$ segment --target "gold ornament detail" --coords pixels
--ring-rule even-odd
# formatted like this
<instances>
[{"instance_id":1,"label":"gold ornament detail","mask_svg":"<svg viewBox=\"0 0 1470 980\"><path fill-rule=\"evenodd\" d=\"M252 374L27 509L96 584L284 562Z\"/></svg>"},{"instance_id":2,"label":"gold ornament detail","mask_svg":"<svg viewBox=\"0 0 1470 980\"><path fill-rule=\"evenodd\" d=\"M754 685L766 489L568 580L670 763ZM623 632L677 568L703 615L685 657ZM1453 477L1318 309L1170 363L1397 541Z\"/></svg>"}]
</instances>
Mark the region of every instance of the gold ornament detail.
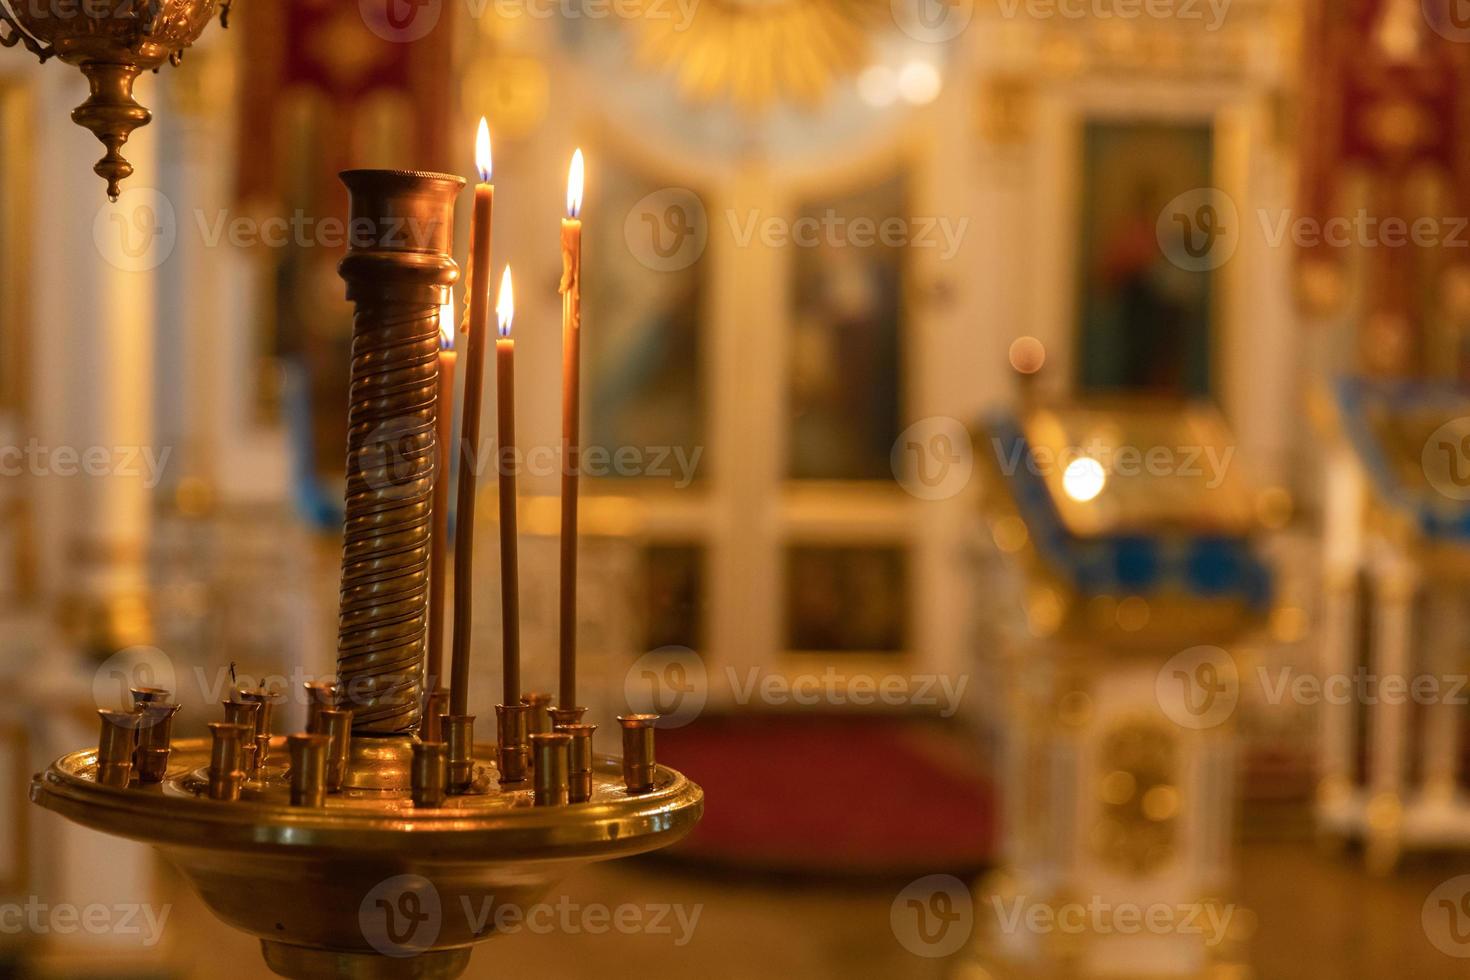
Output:
<instances>
[{"instance_id":1,"label":"gold ornament detail","mask_svg":"<svg viewBox=\"0 0 1470 980\"><path fill-rule=\"evenodd\" d=\"M1103 863L1115 872L1135 877L1157 873L1175 858L1178 848L1179 820L1182 801L1178 785L1178 742L1175 732L1165 723L1139 717L1122 722L1105 735L1100 753L1097 792L1102 814L1093 830L1094 849Z\"/></svg>"},{"instance_id":2,"label":"gold ornament detail","mask_svg":"<svg viewBox=\"0 0 1470 980\"><path fill-rule=\"evenodd\" d=\"M822 104L836 81L852 75L868 63L871 44L870 30L883 6L873 0L704 0L696 15L686 20L672 16L663 0L630 0L638 34L635 57L647 68L671 73L682 97L703 103L726 99L743 111L755 114L783 101L810 108Z\"/></svg>"}]
</instances>

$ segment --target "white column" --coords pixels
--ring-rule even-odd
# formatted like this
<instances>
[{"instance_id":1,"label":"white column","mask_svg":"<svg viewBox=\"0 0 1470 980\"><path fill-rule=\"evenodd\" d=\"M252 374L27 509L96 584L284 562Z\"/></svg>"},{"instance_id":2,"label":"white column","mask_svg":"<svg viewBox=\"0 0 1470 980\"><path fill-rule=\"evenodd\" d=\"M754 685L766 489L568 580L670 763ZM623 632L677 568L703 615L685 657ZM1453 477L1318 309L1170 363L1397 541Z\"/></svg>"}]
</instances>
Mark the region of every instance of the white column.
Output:
<instances>
[{"instance_id":1,"label":"white column","mask_svg":"<svg viewBox=\"0 0 1470 980\"><path fill-rule=\"evenodd\" d=\"M1413 665L1411 648L1415 583L1414 570L1400 555L1386 549L1376 557L1373 578L1374 626L1372 672L1376 678L1377 698L1368 705L1370 784L1373 796L1368 811L1369 865L1382 873L1391 869L1398 855L1410 722L1410 703L1406 697L1383 698L1385 685L1398 685L1393 691L1397 695L1409 681Z\"/></svg>"},{"instance_id":2,"label":"white column","mask_svg":"<svg viewBox=\"0 0 1470 980\"><path fill-rule=\"evenodd\" d=\"M161 254L171 233L170 220L151 185L157 180L156 134L144 127L128 144L125 152L137 169L117 206L107 202L102 181L90 169L103 150L92 135L69 121L70 110L85 97L85 87L69 68L58 64L38 77L37 199L46 203L36 240L34 317L38 425L50 455L37 491L43 540L49 544L50 586L89 643L106 648L147 639L145 558L151 505L150 488L161 452L153 440L152 409L155 257ZM154 94L150 76L139 79L141 102ZM88 455L104 458L105 465L88 473Z\"/></svg>"},{"instance_id":3,"label":"white column","mask_svg":"<svg viewBox=\"0 0 1470 980\"><path fill-rule=\"evenodd\" d=\"M33 242L32 347L33 434L45 453L34 488L43 598L88 629L79 638L94 651L146 639L147 547L151 501L149 485L157 474L143 462L158 455L152 429L155 268L147 267L165 224L156 210L145 214L149 185L157 179L157 132L147 127L134 134L125 151L138 173L123 185L128 192L115 208L106 201L103 182L90 169L104 151L92 134L70 123L69 112L86 97L87 87L74 68L53 61L37 73L35 81L35 199L39 205ZM151 850L33 810L31 821L37 896L51 904L134 903L154 901ZM78 724L94 705L92 684L95 661L80 656L74 642L51 644L27 676L25 699L52 707L34 733L37 766L98 737L95 723ZM126 953L158 954L141 948L138 936L76 934L67 944L72 955L116 957ZM138 81L138 100L150 105L156 94L152 75ZM87 453L93 446L95 459L108 452L103 471L87 472Z\"/></svg>"},{"instance_id":4,"label":"white column","mask_svg":"<svg viewBox=\"0 0 1470 980\"><path fill-rule=\"evenodd\" d=\"M1324 479L1324 592L1319 667L1322 677L1349 677L1355 669L1357 643L1357 577L1361 562L1361 535L1363 482L1355 460L1344 446L1335 446L1327 455ZM1321 743L1321 766L1319 794L1324 800L1341 799L1348 791L1354 775L1356 750L1355 731L1358 707L1352 699L1343 699L1341 704L1329 698L1320 706Z\"/></svg>"}]
</instances>

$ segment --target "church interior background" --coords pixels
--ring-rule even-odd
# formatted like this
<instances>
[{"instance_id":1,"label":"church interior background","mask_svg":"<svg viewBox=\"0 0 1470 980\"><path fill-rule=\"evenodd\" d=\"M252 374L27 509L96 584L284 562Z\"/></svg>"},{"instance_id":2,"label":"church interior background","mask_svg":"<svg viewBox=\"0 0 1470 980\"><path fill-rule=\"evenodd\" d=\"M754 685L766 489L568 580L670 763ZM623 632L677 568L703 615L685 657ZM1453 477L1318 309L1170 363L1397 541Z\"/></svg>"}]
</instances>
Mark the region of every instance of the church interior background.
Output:
<instances>
[{"instance_id":1,"label":"church interior background","mask_svg":"<svg viewBox=\"0 0 1470 980\"><path fill-rule=\"evenodd\" d=\"M101 16L79 0L0 0L0 346L0 724L0 973L21 977L267 977L270 939L220 920L208 891L125 827L104 835L53 804L47 767L96 739L132 682L173 692L179 738L202 739L235 688L276 691L277 736L307 725L306 683L333 676L337 664L354 311L343 290L349 168L474 175L480 117L493 138L494 268L514 267L521 678L525 691L557 689L563 477L563 268L556 238L573 150L586 157L577 636L580 682L599 751L617 755L617 714L657 713L657 759L703 788L703 817L677 844L631 860L580 865L495 929L464 975L581 977L1250 978L1463 976L1470 954L1470 664L1464 587L1470 555L1470 21L1456 0L243 0L135 90L153 116L122 147L132 169L112 202L92 165L104 148L69 117L88 92L77 68L33 57L16 22ZM476 494L448 520L476 525L471 713L493 743L503 671L502 487L483 452ZM449 976L377 945L376 970L299 976ZM141 17L198 0L104 2L106 17ZM467 190L449 248L464 268L473 235ZM459 281L443 322L457 324L474 281ZM489 393L480 436L491 447L500 409ZM366 923L372 898L328 913ZM482 913L445 900L443 919Z\"/></svg>"}]
</instances>

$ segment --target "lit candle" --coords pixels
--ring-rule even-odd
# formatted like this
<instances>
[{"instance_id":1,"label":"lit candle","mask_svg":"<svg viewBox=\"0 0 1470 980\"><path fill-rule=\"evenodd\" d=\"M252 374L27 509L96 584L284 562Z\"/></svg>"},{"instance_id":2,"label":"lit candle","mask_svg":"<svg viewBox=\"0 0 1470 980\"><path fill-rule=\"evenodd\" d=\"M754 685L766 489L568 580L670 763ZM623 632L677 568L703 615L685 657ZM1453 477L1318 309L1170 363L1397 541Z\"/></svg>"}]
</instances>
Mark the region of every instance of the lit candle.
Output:
<instances>
[{"instance_id":1,"label":"lit candle","mask_svg":"<svg viewBox=\"0 0 1470 980\"><path fill-rule=\"evenodd\" d=\"M514 314L514 301L510 267L505 266L496 306L499 334L496 344L497 381L497 414L499 453L499 490L502 602L504 705L516 704L520 689L518 561L517 552L517 495L514 387L514 361L515 343L510 333Z\"/></svg>"},{"instance_id":2,"label":"lit candle","mask_svg":"<svg viewBox=\"0 0 1470 980\"><path fill-rule=\"evenodd\" d=\"M452 716L465 716L468 712L468 689L472 620L474 511L477 477L476 473L489 308L491 235L494 188L491 182L492 162L487 121L481 118L476 141L476 165L481 179L475 188L468 284L467 355L461 423L460 462L457 490L457 520L455 548L454 619L450 695Z\"/></svg>"},{"instance_id":3,"label":"lit candle","mask_svg":"<svg viewBox=\"0 0 1470 980\"><path fill-rule=\"evenodd\" d=\"M421 721L420 734L427 739L438 732L438 718L433 716L442 708L444 634L445 630L444 613L446 601L449 512L449 479L451 474L454 394L457 354L453 346L454 320L453 295L441 309L436 416L436 469L433 496L433 517L430 564L429 644L426 667L426 717Z\"/></svg>"},{"instance_id":4,"label":"lit candle","mask_svg":"<svg viewBox=\"0 0 1470 980\"><path fill-rule=\"evenodd\" d=\"M579 373L581 302L580 298L581 228L580 212L582 207L584 161L579 148L571 160L567 191L567 216L561 223L563 270L560 286L563 302L563 462L561 507L559 681L559 707L566 708L576 707L576 588L577 566L580 379Z\"/></svg>"}]
</instances>

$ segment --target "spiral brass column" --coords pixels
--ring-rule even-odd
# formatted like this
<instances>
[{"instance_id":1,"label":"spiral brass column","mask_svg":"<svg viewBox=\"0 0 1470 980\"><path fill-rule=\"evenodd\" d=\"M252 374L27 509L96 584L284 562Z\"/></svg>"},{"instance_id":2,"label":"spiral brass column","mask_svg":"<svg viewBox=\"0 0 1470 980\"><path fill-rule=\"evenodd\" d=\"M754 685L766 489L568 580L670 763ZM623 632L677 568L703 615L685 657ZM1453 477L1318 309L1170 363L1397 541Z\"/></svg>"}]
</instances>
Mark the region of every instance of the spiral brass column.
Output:
<instances>
[{"instance_id":1,"label":"spiral brass column","mask_svg":"<svg viewBox=\"0 0 1470 980\"><path fill-rule=\"evenodd\" d=\"M403 171L359 170L341 174L350 194L349 248L339 270L355 308L348 430L346 504L338 647L339 705L353 710L353 736L410 735L417 727L426 646L440 311L460 273L450 254L454 199L465 183L456 176Z\"/></svg>"}]
</instances>

